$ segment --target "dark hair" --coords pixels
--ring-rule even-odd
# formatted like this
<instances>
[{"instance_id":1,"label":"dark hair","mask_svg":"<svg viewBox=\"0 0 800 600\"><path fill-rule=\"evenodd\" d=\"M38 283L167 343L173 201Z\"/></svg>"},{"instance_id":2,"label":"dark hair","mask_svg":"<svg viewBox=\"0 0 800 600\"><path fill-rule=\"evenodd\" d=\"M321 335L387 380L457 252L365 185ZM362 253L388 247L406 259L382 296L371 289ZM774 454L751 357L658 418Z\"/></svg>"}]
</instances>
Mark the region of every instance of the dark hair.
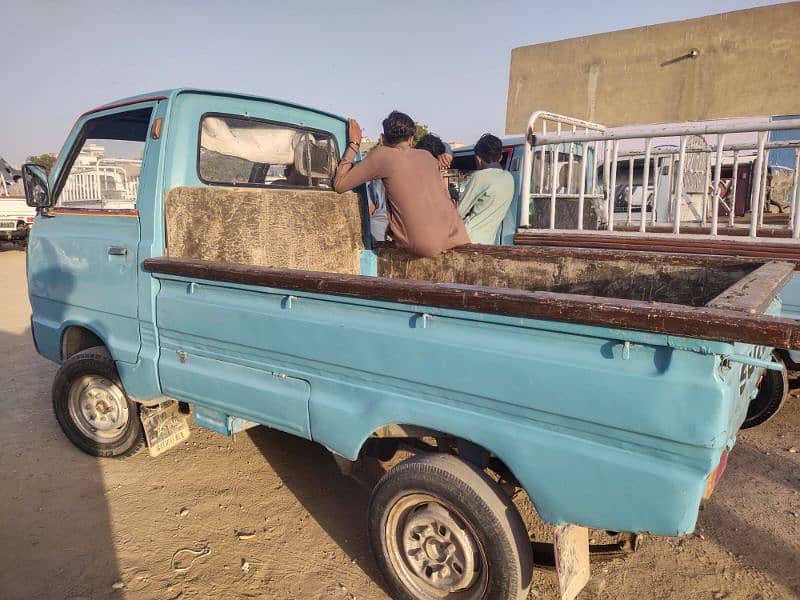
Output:
<instances>
[{"instance_id":1,"label":"dark hair","mask_svg":"<svg viewBox=\"0 0 800 600\"><path fill-rule=\"evenodd\" d=\"M391 145L414 136L416 128L416 125L412 118L406 114L395 110L390 113L386 119L382 121L384 139L386 143Z\"/></svg>"},{"instance_id":2,"label":"dark hair","mask_svg":"<svg viewBox=\"0 0 800 600\"><path fill-rule=\"evenodd\" d=\"M488 163L499 162L502 157L502 141L497 137L491 134L487 133L482 135L476 143L474 147L475 154L480 157L483 161Z\"/></svg>"},{"instance_id":3,"label":"dark hair","mask_svg":"<svg viewBox=\"0 0 800 600\"><path fill-rule=\"evenodd\" d=\"M441 138L433 134L426 134L415 144L415 149L426 150L432 154L436 159L438 157L446 152L446 148Z\"/></svg>"}]
</instances>

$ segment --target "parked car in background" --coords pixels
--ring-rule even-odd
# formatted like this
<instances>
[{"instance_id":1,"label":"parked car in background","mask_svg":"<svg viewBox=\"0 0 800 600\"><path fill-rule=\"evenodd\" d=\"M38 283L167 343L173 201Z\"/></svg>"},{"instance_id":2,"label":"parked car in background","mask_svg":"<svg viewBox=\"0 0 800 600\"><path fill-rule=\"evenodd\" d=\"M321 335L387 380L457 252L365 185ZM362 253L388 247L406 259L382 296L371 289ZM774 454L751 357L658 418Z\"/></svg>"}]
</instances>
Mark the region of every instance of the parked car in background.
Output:
<instances>
[{"instance_id":1,"label":"parked car in background","mask_svg":"<svg viewBox=\"0 0 800 600\"><path fill-rule=\"evenodd\" d=\"M4 174L0 172L0 241L12 242L23 247L27 242L30 229L34 221L36 211L25 203L24 192L21 187L21 182L7 181ZM0 170L12 172L12 179L15 172L0 158ZM15 178L19 179L21 175L17 173Z\"/></svg>"}]
</instances>

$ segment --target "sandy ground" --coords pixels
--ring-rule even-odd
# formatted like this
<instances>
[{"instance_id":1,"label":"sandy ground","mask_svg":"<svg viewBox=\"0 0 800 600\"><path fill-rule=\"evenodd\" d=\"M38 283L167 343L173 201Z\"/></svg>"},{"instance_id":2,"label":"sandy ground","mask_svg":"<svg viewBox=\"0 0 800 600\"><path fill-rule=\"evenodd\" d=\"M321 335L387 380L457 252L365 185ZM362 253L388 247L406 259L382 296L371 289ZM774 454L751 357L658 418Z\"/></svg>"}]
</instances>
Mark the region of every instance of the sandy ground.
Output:
<instances>
[{"instance_id":1,"label":"sandy ground","mask_svg":"<svg viewBox=\"0 0 800 600\"><path fill-rule=\"evenodd\" d=\"M194 427L190 442L154 460L145 453L124 461L94 459L76 450L59 431L50 406L50 386L57 366L37 356L31 342L23 253L8 246L0 248L0 536L0 599L152 598L162 600L205 598L386 598L364 532L368 492L352 480L341 477L327 451L315 444L262 428L228 439ZM719 488L701 514L697 535L682 539L650 539L631 557L593 565L593 581L579 598L759 599L800 597L800 455L787 449L800 446L800 399L793 399L771 423L741 435ZM554 573L537 568L532 598L555 598ZM532 532L540 537L542 526L531 521Z\"/></svg>"}]
</instances>

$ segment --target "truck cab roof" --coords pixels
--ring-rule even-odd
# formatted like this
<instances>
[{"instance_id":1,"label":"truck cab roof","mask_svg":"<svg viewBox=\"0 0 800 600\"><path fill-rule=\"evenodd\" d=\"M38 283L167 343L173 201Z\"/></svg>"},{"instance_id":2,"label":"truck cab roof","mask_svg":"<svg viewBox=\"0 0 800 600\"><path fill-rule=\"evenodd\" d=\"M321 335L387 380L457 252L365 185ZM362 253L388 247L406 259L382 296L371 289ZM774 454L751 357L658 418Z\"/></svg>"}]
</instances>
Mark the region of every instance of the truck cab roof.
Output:
<instances>
[{"instance_id":1,"label":"truck cab roof","mask_svg":"<svg viewBox=\"0 0 800 600\"><path fill-rule=\"evenodd\" d=\"M175 88L144 93L116 100L99 106L84 113L84 115L129 105L156 100L171 100L181 94L190 93L211 95L252 100L259 100L272 103L276 103L311 111L345 121L345 117L313 107L279 99L263 97L257 95L230 91L183 87Z\"/></svg>"}]
</instances>

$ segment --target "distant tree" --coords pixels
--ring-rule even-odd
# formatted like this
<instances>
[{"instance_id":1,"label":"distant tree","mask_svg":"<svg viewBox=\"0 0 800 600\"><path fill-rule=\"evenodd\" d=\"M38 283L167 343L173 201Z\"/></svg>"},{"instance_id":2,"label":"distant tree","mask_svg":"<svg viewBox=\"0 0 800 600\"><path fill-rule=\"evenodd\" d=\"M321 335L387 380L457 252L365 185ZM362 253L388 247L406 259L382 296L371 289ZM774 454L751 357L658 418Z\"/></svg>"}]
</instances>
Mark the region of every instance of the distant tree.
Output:
<instances>
[{"instance_id":1,"label":"distant tree","mask_svg":"<svg viewBox=\"0 0 800 600\"><path fill-rule=\"evenodd\" d=\"M52 153L44 153L44 154L28 156L25 161L27 163L32 163L40 165L46 168L47 172L50 172L56 160L56 154Z\"/></svg>"},{"instance_id":2,"label":"distant tree","mask_svg":"<svg viewBox=\"0 0 800 600\"><path fill-rule=\"evenodd\" d=\"M416 128L413 140L413 144L416 145L419 140L426 135L427 135L431 132L426 124L416 123Z\"/></svg>"}]
</instances>

